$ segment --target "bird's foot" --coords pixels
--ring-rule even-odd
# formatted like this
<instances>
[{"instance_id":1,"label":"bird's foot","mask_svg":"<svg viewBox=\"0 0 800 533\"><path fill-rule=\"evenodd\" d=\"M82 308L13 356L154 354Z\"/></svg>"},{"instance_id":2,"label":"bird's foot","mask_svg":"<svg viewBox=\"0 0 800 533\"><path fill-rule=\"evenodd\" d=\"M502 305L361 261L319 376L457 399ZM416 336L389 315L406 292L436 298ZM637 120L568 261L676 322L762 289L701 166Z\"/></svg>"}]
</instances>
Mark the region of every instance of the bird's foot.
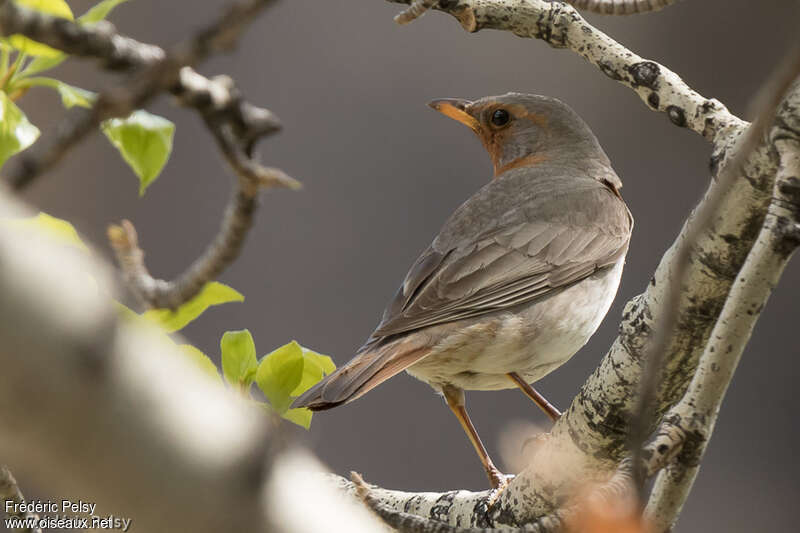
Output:
<instances>
[{"instance_id":1,"label":"bird's foot","mask_svg":"<svg viewBox=\"0 0 800 533\"><path fill-rule=\"evenodd\" d=\"M492 486L492 489L489 494L488 499L488 508L491 509L498 500L500 496L508 486L509 482L516 476L512 475L506 475L498 470L496 470L490 474L490 478Z\"/></svg>"}]
</instances>

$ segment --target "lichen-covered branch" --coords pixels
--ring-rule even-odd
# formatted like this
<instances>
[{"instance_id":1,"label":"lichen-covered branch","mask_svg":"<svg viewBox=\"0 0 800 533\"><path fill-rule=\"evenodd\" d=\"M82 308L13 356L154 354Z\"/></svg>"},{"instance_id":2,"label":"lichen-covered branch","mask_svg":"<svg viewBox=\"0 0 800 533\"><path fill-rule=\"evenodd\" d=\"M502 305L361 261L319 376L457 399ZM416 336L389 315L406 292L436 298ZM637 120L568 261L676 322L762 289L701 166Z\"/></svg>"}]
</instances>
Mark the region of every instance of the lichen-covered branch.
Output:
<instances>
[{"instance_id":1,"label":"lichen-covered branch","mask_svg":"<svg viewBox=\"0 0 800 533\"><path fill-rule=\"evenodd\" d=\"M674 72L652 60L642 58L587 22L574 7L565 3L542 0L440 0L431 7L454 16L467 32L476 32L486 28L509 31L520 37L541 39L556 48L567 48L580 55L597 67L608 77L634 90L651 109L666 113L672 123L680 127L686 127L713 141L720 132L724 137L743 126L744 122L734 116L717 100L707 99L692 89ZM411 0L388 0L397 3L411 4Z\"/></svg>"},{"instance_id":2,"label":"lichen-covered branch","mask_svg":"<svg viewBox=\"0 0 800 533\"><path fill-rule=\"evenodd\" d=\"M790 106L795 95L790 88L800 73L800 50L792 50L781 64L776 76L768 81L761 93L763 103L755 121L737 143L735 153L730 162L718 173L716 185L693 215L685 229L685 237L681 245L675 249L674 267L672 271L673 283L662 304L662 319L646 352L646 363L639 385L637 408L631 421L629 435L629 448L632 452L633 464L638 465L642 463L643 445L648 436L666 350L669 340L674 334L679 319L681 290L685 282L691 259L691 252L702 231L709 226L725 195L733 184L744 163L774 122L776 111L779 105ZM652 471L652 466L646 469L638 468L634 470L635 483L640 492L641 501L645 502L645 470ZM672 451L661 452L661 447L651 447L651 458L661 455L672 455ZM703 387L703 382L695 373L691 386ZM784 109L783 114L787 118L791 116L791 111ZM698 373L703 365L701 357ZM783 128L779 123L775 131ZM742 350L749 338L743 341Z\"/></svg>"},{"instance_id":3,"label":"lichen-covered branch","mask_svg":"<svg viewBox=\"0 0 800 533\"><path fill-rule=\"evenodd\" d=\"M23 520L38 520L39 516L34 513L23 512L19 510L19 506L26 503L23 495L16 480L8 468L4 465L0 467L0 500L3 504L2 512L9 517L14 517ZM41 528L37 527L26 527L20 530L24 533L41 533ZM9 509L7 502L12 504Z\"/></svg>"},{"instance_id":4,"label":"lichen-covered branch","mask_svg":"<svg viewBox=\"0 0 800 533\"><path fill-rule=\"evenodd\" d=\"M690 384L682 399L670 409L665 417L662 431L681 431L686 437L674 463L670 464L669 471L659 475L647 509L659 531L669 531L676 520L691 487L717 419L721 404L739 361L760 315L791 256L800 244L800 82L795 86L794 97L783 102L783 115L789 121L772 131L772 139L780 155L780 165L775 183L775 192L762 228L756 241L734 283Z\"/></svg>"}]
</instances>

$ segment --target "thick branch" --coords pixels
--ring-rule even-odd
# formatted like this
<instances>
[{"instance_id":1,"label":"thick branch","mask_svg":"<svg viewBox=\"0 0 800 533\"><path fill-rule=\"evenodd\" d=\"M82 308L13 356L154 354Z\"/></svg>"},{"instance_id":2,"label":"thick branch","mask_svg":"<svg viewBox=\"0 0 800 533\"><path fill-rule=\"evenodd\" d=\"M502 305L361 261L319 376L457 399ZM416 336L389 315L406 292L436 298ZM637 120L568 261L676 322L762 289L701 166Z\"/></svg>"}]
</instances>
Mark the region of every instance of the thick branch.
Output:
<instances>
[{"instance_id":1,"label":"thick branch","mask_svg":"<svg viewBox=\"0 0 800 533\"><path fill-rule=\"evenodd\" d=\"M113 291L109 269L83 252L57 245L48 239L0 227L0 339L0 457L58 495L75 495L98 504L98 514L132 518L135 530L159 532L257 531L287 533L321 531L366 533L380 531L381 524L331 490L312 482L310 471L323 469L309 454L289 449L277 421L205 376L162 332L119 316L107 295ZM5 218L25 215L0 192L0 216ZM325 528L326 520L339 526Z\"/></svg>"},{"instance_id":2,"label":"thick branch","mask_svg":"<svg viewBox=\"0 0 800 533\"><path fill-rule=\"evenodd\" d=\"M665 416L664 431L676 428L687 436L676 462L668 472L659 476L648 509L659 531L667 531L671 529L690 490L709 439L713 431L723 399L748 340L759 317L792 254L800 243L800 129L800 82L795 87L794 98L783 103L785 117L794 117L794 128L774 129L773 137L781 162L775 184L775 193L762 229L735 282L685 395Z\"/></svg>"}]
</instances>

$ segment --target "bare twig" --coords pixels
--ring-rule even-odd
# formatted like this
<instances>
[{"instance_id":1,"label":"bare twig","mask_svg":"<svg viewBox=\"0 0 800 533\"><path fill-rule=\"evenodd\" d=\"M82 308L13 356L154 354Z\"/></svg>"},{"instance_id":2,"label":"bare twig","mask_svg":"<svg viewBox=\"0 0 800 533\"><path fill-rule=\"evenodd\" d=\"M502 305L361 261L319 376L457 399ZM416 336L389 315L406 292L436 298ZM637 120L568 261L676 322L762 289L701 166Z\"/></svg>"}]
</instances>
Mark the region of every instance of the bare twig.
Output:
<instances>
[{"instance_id":1,"label":"bare twig","mask_svg":"<svg viewBox=\"0 0 800 533\"><path fill-rule=\"evenodd\" d=\"M674 4L679 0L564 0L579 9L595 13L606 15L625 15L638 14L657 11Z\"/></svg>"},{"instance_id":2,"label":"bare twig","mask_svg":"<svg viewBox=\"0 0 800 533\"><path fill-rule=\"evenodd\" d=\"M230 48L243 29L272 0L247 0L228 9L220 19L199 32L192 38L167 52L156 46L141 43L119 35L109 23L86 27L25 9L6 1L0 8L0 28L5 33L20 33L66 52L82 56L99 58L103 67L111 69L128 69L140 67L128 83L102 92L91 110L73 110L62 123L49 143L35 145L31 152L22 154L20 165L10 180L14 187L21 188L59 161L67 151L95 129L103 120L126 115L145 104L162 91L168 91L177 96L182 104L194 108L200 113L232 170L238 175L236 188L226 209L219 233L203 254L173 282L153 278L146 269L133 225L129 222L109 228L109 237L132 290L147 306L174 308L196 295L205 284L217 276L237 257L253 219L259 189L270 187L299 188L299 183L278 169L264 167L252 158L252 153L257 140L281 128L277 118L268 110L256 107L244 101L230 78L223 76L208 80L187 66L199 62L213 52Z\"/></svg>"},{"instance_id":3,"label":"bare twig","mask_svg":"<svg viewBox=\"0 0 800 533\"><path fill-rule=\"evenodd\" d=\"M100 58L107 68L120 68L143 67L128 82L101 93L90 110L74 109L57 128L50 142L38 142L32 149L21 154L20 166L8 178L13 187L19 189L29 184L34 178L54 165L74 146L106 119L127 116L134 110L145 105L162 91L168 90L181 95L188 89L180 84L179 72L185 66L196 64L215 52L228 49L247 23L252 21L257 13L273 0L246 0L229 8L219 19L197 33L194 37L166 52L152 45L147 45L119 35L110 24L87 26L43 14L21 7L8 0L0 0L0 29L4 35L18 33L69 53Z\"/></svg>"},{"instance_id":4,"label":"bare twig","mask_svg":"<svg viewBox=\"0 0 800 533\"><path fill-rule=\"evenodd\" d=\"M0 499L3 503L3 512L8 508L6 502L12 502L10 510L6 512L7 516L25 520L37 521L39 517L37 514L19 511L19 506L25 503L25 499L20 489L16 480L10 471L6 466L0 466ZM26 527L19 530L25 533L41 533L41 528L37 527Z\"/></svg>"},{"instance_id":5,"label":"bare twig","mask_svg":"<svg viewBox=\"0 0 800 533\"><path fill-rule=\"evenodd\" d=\"M119 226L110 226L108 236L129 285L136 295L148 306L159 308L175 308L198 293L207 282L216 278L238 255L252 223L257 204L257 195L261 189L278 186L296 189L301 184L278 169L265 167L254 161L248 153L259 136L276 131L276 121L270 112L251 106L241 106L233 96L238 93L229 77L221 77L208 80L185 68L181 73L184 86L191 87L190 97L196 99L192 105L200 112L230 167L237 175L236 187L226 208L219 233L201 256L173 281L152 278L144 263L144 253L139 247L136 233L132 224L126 220Z\"/></svg>"}]
</instances>

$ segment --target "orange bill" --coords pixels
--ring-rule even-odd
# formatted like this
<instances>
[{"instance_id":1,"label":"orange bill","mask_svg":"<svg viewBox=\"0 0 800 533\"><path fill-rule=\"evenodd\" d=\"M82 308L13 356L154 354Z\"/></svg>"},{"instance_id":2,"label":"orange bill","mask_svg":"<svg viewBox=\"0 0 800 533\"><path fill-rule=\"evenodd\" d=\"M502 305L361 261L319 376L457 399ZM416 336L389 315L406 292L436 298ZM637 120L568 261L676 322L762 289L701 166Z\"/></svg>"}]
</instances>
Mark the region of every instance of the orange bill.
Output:
<instances>
[{"instance_id":1,"label":"orange bill","mask_svg":"<svg viewBox=\"0 0 800 533\"><path fill-rule=\"evenodd\" d=\"M479 129L479 121L471 115L467 110L472 103L470 100L447 98L445 99L437 99L428 103L428 106L453 119L458 121L476 131Z\"/></svg>"}]
</instances>

